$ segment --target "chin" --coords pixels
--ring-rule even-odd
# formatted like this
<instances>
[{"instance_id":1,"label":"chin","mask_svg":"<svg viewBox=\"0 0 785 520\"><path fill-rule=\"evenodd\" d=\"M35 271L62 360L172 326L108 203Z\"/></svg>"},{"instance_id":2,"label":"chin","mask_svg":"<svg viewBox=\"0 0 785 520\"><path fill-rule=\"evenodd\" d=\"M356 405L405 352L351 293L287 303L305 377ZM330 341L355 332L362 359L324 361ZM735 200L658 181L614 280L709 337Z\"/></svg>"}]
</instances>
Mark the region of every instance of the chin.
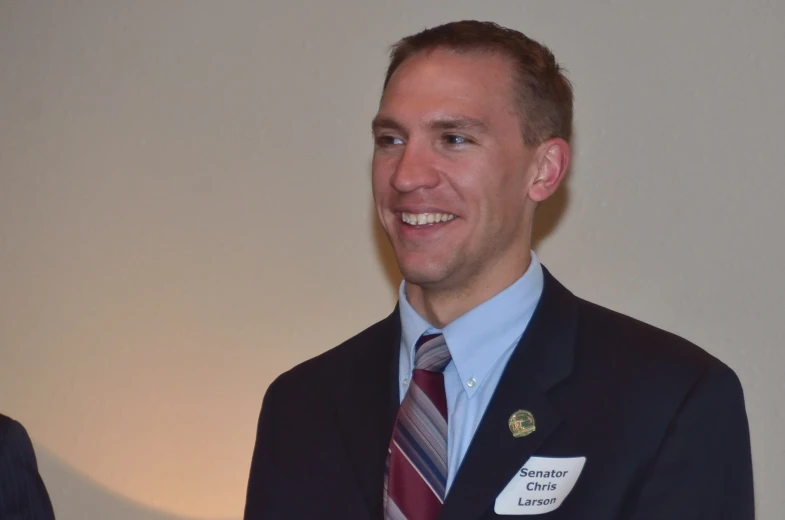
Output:
<instances>
[{"instance_id":1,"label":"chin","mask_svg":"<svg viewBox=\"0 0 785 520\"><path fill-rule=\"evenodd\" d=\"M413 284L430 289L435 289L445 282L446 276L443 266L399 266L400 270L404 280L409 284Z\"/></svg>"},{"instance_id":2,"label":"chin","mask_svg":"<svg viewBox=\"0 0 785 520\"><path fill-rule=\"evenodd\" d=\"M429 289L438 289L447 283L455 271L456 266L451 257L441 252L437 255L435 251L424 252L404 251L396 251L396 258L399 270L403 278L407 283L414 284Z\"/></svg>"}]
</instances>

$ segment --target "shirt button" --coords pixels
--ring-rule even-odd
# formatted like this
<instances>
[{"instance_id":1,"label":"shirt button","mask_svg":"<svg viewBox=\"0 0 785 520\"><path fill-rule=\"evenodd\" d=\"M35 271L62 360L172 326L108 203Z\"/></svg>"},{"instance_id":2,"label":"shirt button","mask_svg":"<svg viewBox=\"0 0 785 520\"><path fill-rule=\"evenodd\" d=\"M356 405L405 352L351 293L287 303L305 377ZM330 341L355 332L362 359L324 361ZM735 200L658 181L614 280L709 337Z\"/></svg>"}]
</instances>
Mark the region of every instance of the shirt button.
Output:
<instances>
[{"instance_id":1,"label":"shirt button","mask_svg":"<svg viewBox=\"0 0 785 520\"><path fill-rule=\"evenodd\" d=\"M466 384L469 388L473 388L476 386L476 382L474 378L470 378L466 383Z\"/></svg>"},{"instance_id":2,"label":"shirt button","mask_svg":"<svg viewBox=\"0 0 785 520\"><path fill-rule=\"evenodd\" d=\"M408 378L404 378L402 382L402 383L404 387L408 387L410 382L410 379Z\"/></svg>"}]
</instances>

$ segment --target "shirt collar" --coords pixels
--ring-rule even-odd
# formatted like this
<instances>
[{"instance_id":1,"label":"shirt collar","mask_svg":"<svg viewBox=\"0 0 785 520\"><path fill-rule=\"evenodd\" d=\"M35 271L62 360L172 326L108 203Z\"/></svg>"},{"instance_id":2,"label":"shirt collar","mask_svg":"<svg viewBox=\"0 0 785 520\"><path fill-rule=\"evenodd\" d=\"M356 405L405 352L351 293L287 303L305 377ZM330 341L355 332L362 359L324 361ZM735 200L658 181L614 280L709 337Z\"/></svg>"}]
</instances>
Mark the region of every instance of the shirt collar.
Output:
<instances>
[{"instance_id":1,"label":"shirt collar","mask_svg":"<svg viewBox=\"0 0 785 520\"><path fill-rule=\"evenodd\" d=\"M472 309L444 327L441 331L434 327L418 314L405 298L405 281L399 286L399 308L402 332L401 354L407 374L413 366L414 349L416 342L423 333L442 332L451 354L453 363L462 383L474 379L474 386L462 385L469 398L477 391L492 368L509 349L513 348L527 326L541 295L544 283L542 267L535 253L531 251L531 262L523 276L495 296Z\"/></svg>"}]
</instances>

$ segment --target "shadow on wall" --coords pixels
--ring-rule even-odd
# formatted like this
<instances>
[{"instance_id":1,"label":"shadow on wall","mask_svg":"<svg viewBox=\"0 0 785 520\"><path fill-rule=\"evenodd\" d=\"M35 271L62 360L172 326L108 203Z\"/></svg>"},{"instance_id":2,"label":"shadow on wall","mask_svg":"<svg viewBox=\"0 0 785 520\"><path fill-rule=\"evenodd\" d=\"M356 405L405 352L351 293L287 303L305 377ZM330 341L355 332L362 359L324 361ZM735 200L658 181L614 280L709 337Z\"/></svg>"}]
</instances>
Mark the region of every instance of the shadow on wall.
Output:
<instances>
[{"instance_id":1,"label":"shadow on wall","mask_svg":"<svg viewBox=\"0 0 785 520\"><path fill-rule=\"evenodd\" d=\"M40 472L54 506L56 518L60 520L239 520L237 519L209 519L181 516L153 509L124 497L104 487L66 464L53 453L38 443L35 447Z\"/></svg>"},{"instance_id":2,"label":"shadow on wall","mask_svg":"<svg viewBox=\"0 0 785 520\"><path fill-rule=\"evenodd\" d=\"M564 182L560 188L547 200L541 203L536 211L532 232L531 247L533 250L537 251L544 240L556 230L569 204L570 192L568 182ZM565 181L569 181L569 172L568 177Z\"/></svg>"}]
</instances>

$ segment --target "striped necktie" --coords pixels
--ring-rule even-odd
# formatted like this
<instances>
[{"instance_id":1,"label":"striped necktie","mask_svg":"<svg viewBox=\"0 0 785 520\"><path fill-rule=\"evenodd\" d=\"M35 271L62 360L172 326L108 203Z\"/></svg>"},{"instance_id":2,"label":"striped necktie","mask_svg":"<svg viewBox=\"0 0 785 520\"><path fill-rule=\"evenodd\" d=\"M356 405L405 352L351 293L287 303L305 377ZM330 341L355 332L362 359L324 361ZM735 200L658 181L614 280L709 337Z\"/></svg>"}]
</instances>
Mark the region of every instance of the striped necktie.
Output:
<instances>
[{"instance_id":1,"label":"striped necktie","mask_svg":"<svg viewBox=\"0 0 785 520\"><path fill-rule=\"evenodd\" d=\"M447 475L447 405L445 393L443 369L450 362L451 356L442 334L422 335L417 342L413 375L398 412L388 452L388 460L385 478L385 520L434 520L440 511L445 495Z\"/></svg>"}]
</instances>

